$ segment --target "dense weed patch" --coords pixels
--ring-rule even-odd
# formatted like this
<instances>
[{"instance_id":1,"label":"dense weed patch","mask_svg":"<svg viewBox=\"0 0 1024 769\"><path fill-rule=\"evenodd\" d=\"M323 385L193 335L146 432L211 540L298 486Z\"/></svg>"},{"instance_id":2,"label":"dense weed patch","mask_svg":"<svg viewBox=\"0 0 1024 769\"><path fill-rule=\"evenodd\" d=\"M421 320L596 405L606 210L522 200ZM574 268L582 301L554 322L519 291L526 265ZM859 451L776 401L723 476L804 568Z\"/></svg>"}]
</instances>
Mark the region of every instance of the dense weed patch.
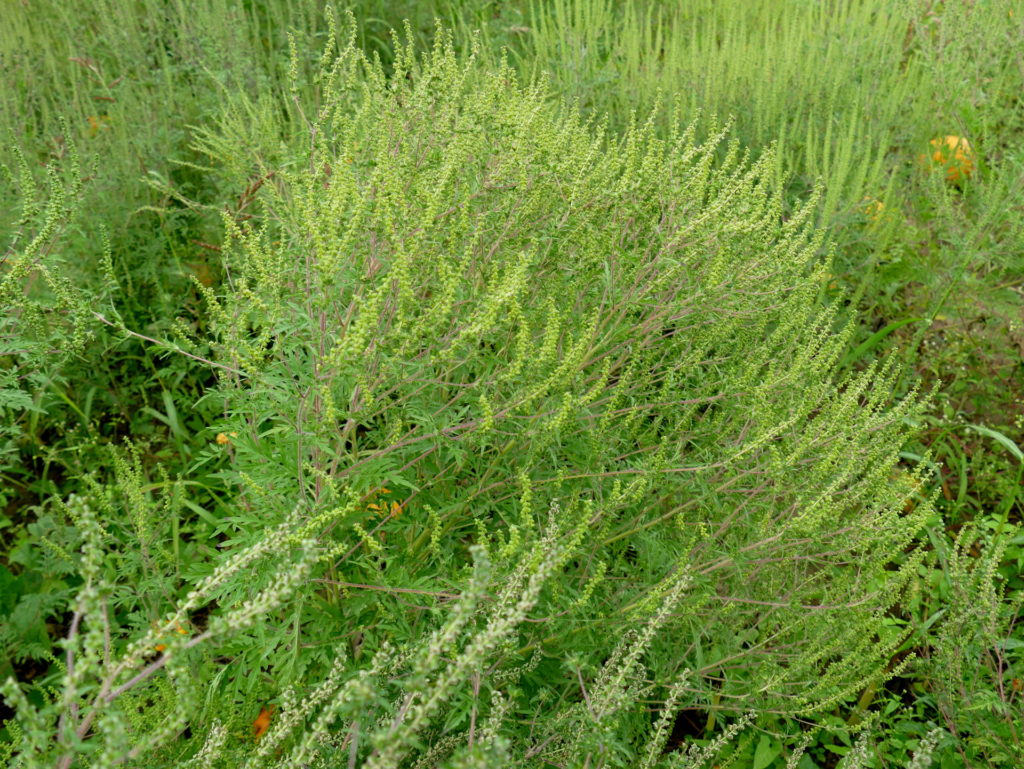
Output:
<instances>
[{"instance_id":1,"label":"dense weed patch","mask_svg":"<svg viewBox=\"0 0 1024 769\"><path fill-rule=\"evenodd\" d=\"M432 26L426 10L364 3L365 22L300 3L122 5L96 0L93 15L54 8L58 35L18 14L0 39L13 137L6 159L0 382L3 494L3 752L14 766L495 766L812 766L997 765L1019 758L1020 454L1014 426L986 420L1006 399L993 379L929 390L956 346L965 300L994 315L1018 311L1010 252L1020 233L1012 182L1014 118L1005 101L1018 75L985 37L998 11L837 4L850 35L831 37L828 16L783 2L673 10L672 4L629 4L616 43L604 31L612 6L593 0L534 5L436 4L455 32ZM972 149L970 171L927 162L935 108L955 98L973 103L956 124ZM948 61L970 62L977 72L926 99L909 96ZM921 242L943 268L921 281L896 266L919 262ZM401 43L378 34L400 14L415 16ZM701 61L704 87L678 88ZM972 372L994 360L994 347L982 346ZM851 56L856 37L880 56ZM873 360L894 339L905 351ZM894 70L904 91L884 92Z\"/></svg>"}]
</instances>

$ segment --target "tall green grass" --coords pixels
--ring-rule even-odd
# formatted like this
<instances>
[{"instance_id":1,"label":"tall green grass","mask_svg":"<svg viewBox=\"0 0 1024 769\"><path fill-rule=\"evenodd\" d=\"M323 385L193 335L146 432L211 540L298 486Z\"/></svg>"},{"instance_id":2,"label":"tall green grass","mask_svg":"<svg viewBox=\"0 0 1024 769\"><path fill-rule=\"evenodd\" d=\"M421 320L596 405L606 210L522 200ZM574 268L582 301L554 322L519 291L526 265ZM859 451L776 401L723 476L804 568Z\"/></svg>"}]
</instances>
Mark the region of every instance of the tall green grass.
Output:
<instances>
[{"instance_id":1,"label":"tall green grass","mask_svg":"<svg viewBox=\"0 0 1024 769\"><path fill-rule=\"evenodd\" d=\"M843 246L857 246L847 261L892 247L897 222L865 232L865 199L881 201L892 213L907 205L912 166L934 136L964 135L977 147L981 172L972 180L1005 196L1012 191L995 175L1014 146L1011 140L1023 126L1012 101L1024 85L1019 63L1008 51L1019 50L1022 22L1011 15L1015 4L1009 0L986 3L882 3L853 0L808 3L797 0L695 0L691 2L614 2L610 0L556 0L531 3L521 44L512 50L523 72L547 72L557 96L576 100L587 111L608 115L612 126L622 126L633 111L645 112L659 99L678 92L688 115L700 112L735 118L734 132L752 151L774 144L777 148L776 176L802 195L819 179L826 183L821 215Z\"/></svg>"}]
</instances>

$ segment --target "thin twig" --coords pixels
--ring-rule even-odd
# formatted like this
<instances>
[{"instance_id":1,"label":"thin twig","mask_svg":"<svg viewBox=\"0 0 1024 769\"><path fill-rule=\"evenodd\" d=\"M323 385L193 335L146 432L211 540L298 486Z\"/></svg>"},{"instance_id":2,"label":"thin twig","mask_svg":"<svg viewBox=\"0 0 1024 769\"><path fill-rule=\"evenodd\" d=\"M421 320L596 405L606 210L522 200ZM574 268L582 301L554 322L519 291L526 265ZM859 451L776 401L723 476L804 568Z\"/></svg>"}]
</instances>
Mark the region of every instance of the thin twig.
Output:
<instances>
[{"instance_id":1,"label":"thin twig","mask_svg":"<svg viewBox=\"0 0 1024 769\"><path fill-rule=\"evenodd\" d=\"M169 350L206 364L237 374L244 377L249 376L246 372L193 354L174 346L156 339L130 330L121 325L108 320L105 316L100 313L93 311L92 315L102 322L127 334L130 336L147 341Z\"/></svg>"},{"instance_id":2,"label":"thin twig","mask_svg":"<svg viewBox=\"0 0 1024 769\"><path fill-rule=\"evenodd\" d=\"M391 593L402 593L413 594L452 599L459 598L459 594L450 593L442 591L432 591L365 584L339 581L323 578L318 578L311 581L316 582L329 584L341 587L374 590Z\"/></svg>"}]
</instances>

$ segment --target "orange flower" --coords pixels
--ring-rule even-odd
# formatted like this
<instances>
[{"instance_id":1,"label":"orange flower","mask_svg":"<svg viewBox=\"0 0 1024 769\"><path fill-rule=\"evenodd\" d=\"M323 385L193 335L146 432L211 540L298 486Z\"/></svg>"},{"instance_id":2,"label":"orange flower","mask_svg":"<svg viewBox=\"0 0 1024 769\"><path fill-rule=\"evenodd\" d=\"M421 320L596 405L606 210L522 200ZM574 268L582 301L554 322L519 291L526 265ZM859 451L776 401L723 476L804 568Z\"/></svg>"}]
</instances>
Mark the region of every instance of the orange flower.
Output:
<instances>
[{"instance_id":1,"label":"orange flower","mask_svg":"<svg viewBox=\"0 0 1024 769\"><path fill-rule=\"evenodd\" d=\"M110 118L106 115L96 116L91 115L86 118L89 125L89 136L94 137L102 130L109 129Z\"/></svg>"},{"instance_id":2,"label":"orange flower","mask_svg":"<svg viewBox=\"0 0 1024 769\"><path fill-rule=\"evenodd\" d=\"M188 631L179 624L175 623L175 632L181 635L187 635ZM167 645L163 643L159 643L153 646L154 650L161 653L165 651L167 647ZM154 627L158 627L158 623L154 623Z\"/></svg>"},{"instance_id":3,"label":"orange flower","mask_svg":"<svg viewBox=\"0 0 1024 769\"><path fill-rule=\"evenodd\" d=\"M373 511L382 516L386 515L390 512L391 517L398 517L404 509L403 505L396 501L391 501L390 507L386 501L380 503L374 502L367 505L367 510ZM390 493L390 490L385 487L383 487L373 494Z\"/></svg>"},{"instance_id":4,"label":"orange flower","mask_svg":"<svg viewBox=\"0 0 1024 769\"><path fill-rule=\"evenodd\" d=\"M949 182L955 183L967 178L974 172L974 158L972 149L966 138L953 135L934 138L929 142L934 149L930 159L933 164L943 166L946 170L946 177ZM927 164L928 158L923 155L919 158Z\"/></svg>"},{"instance_id":5,"label":"orange flower","mask_svg":"<svg viewBox=\"0 0 1024 769\"><path fill-rule=\"evenodd\" d=\"M272 705L262 707L259 714L253 722L252 726L253 730L254 739L259 740L269 728L270 724L275 709L276 708Z\"/></svg>"},{"instance_id":6,"label":"orange flower","mask_svg":"<svg viewBox=\"0 0 1024 769\"><path fill-rule=\"evenodd\" d=\"M231 443L231 437L237 437L237 432L232 432L229 434L221 432L222 433L218 433L215 439L216 443L220 445L226 445Z\"/></svg>"}]
</instances>

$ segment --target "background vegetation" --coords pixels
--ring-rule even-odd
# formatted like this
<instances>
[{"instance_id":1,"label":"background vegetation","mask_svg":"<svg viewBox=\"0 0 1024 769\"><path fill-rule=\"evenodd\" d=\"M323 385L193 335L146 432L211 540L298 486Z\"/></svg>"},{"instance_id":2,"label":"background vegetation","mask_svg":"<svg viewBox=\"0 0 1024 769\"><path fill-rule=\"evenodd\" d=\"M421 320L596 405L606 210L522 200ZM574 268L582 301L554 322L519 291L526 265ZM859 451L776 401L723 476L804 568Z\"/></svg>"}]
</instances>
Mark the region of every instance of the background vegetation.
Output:
<instances>
[{"instance_id":1,"label":"background vegetation","mask_svg":"<svg viewBox=\"0 0 1024 769\"><path fill-rule=\"evenodd\" d=\"M5 131L0 209L0 441L0 676L8 680L1 749L28 765L184 764L300 761L318 740L324 765L494 764L803 766L1014 766L1021 760L1022 441L1024 429L1024 20L1013 2L551 2L355 2L351 49L342 4L334 37L323 5L303 1L10 3L0 26L0 111ZM450 30L453 53L477 61L463 70L438 51L424 62L388 34L405 20L416 52L433 49L436 16ZM932 156L947 135L967 139L970 160ZM879 514L876 536L828 544ZM698 221L683 252L667 246L687 218ZM788 547L765 551L764 536L779 522ZM152 666L146 678L108 703L105 696Z\"/></svg>"}]
</instances>

